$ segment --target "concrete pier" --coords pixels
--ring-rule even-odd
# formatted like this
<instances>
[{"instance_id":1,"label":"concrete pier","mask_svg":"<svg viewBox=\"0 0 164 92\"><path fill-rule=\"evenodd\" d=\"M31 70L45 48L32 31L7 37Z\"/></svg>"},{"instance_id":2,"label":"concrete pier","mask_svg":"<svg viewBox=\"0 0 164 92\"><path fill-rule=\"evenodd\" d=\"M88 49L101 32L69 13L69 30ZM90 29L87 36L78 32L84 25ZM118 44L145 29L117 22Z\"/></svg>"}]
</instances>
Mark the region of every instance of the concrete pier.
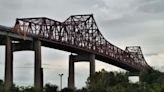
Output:
<instances>
[{"instance_id":1,"label":"concrete pier","mask_svg":"<svg viewBox=\"0 0 164 92\"><path fill-rule=\"evenodd\" d=\"M92 76L95 72L95 55L94 54L90 54L89 60L90 64L90 76Z\"/></svg>"},{"instance_id":2,"label":"concrete pier","mask_svg":"<svg viewBox=\"0 0 164 92\"><path fill-rule=\"evenodd\" d=\"M43 82L42 78L43 80L42 76L41 72L42 74L41 61L41 41L37 40L35 41L34 42L34 47L35 55L35 59L34 63L35 61L34 70L34 87L39 90L41 90L43 86L42 83Z\"/></svg>"},{"instance_id":3,"label":"concrete pier","mask_svg":"<svg viewBox=\"0 0 164 92\"><path fill-rule=\"evenodd\" d=\"M43 88L44 82L44 73L43 75L44 71L43 73L43 68L41 68L41 74L40 72L41 76L40 74L41 78L41 88L42 88ZM43 90L43 89L40 89L42 90Z\"/></svg>"},{"instance_id":4,"label":"concrete pier","mask_svg":"<svg viewBox=\"0 0 164 92\"><path fill-rule=\"evenodd\" d=\"M69 68L68 81L68 87L74 89L75 87L75 82L74 79L75 81L74 75L75 77L74 68L74 58L76 57L71 54L69 57Z\"/></svg>"},{"instance_id":5,"label":"concrete pier","mask_svg":"<svg viewBox=\"0 0 164 92\"><path fill-rule=\"evenodd\" d=\"M10 89L13 83L13 54L12 47L11 38L10 37L6 37L6 41L5 56L5 75L4 79L5 83L4 86L6 90Z\"/></svg>"},{"instance_id":6,"label":"concrete pier","mask_svg":"<svg viewBox=\"0 0 164 92\"><path fill-rule=\"evenodd\" d=\"M95 72L95 55L93 54L86 54L72 55L72 53L69 57L69 72L68 76L69 74L68 79L68 86L69 88L73 88L74 90L75 86L75 75L74 70L75 72L74 67L74 63L77 62L84 62L82 61L86 62L87 61L88 62L89 60L90 66L90 76L92 76Z\"/></svg>"}]
</instances>

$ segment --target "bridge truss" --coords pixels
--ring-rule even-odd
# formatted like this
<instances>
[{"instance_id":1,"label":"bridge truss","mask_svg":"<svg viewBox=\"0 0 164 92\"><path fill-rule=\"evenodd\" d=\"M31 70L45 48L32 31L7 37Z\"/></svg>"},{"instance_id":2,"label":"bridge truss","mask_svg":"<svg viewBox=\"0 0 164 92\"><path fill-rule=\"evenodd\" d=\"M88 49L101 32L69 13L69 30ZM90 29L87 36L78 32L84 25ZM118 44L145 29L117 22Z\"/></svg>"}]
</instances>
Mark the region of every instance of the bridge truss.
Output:
<instances>
[{"instance_id":1,"label":"bridge truss","mask_svg":"<svg viewBox=\"0 0 164 92\"><path fill-rule=\"evenodd\" d=\"M26 36L31 36L35 38L40 38L53 41L58 43L62 43L63 45L67 44L67 45L71 46L88 51L93 54L100 55L104 57L109 58L114 61L117 62L124 64L130 67L132 67L139 71L149 67L144 58L140 47L138 46L127 47L125 50L123 50L112 44L105 39L101 33L92 14L88 14L90 15L73 15L71 16L63 22L61 22L44 17L30 18L20 18L16 19L16 22L13 31L16 32L21 35L26 39Z\"/></svg>"}]
</instances>

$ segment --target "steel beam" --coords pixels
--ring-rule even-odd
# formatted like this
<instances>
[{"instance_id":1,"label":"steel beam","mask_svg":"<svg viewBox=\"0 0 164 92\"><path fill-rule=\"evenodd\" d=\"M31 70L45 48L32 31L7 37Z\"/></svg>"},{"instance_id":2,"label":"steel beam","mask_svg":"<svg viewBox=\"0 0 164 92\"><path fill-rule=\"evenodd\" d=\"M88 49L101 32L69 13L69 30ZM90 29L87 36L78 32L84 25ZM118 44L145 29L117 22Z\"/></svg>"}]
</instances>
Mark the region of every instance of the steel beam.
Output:
<instances>
[{"instance_id":1,"label":"steel beam","mask_svg":"<svg viewBox=\"0 0 164 92\"><path fill-rule=\"evenodd\" d=\"M31 41L19 41L18 43L14 43L12 44L13 50L14 51L20 51L29 50L34 51L34 49L33 42Z\"/></svg>"}]
</instances>

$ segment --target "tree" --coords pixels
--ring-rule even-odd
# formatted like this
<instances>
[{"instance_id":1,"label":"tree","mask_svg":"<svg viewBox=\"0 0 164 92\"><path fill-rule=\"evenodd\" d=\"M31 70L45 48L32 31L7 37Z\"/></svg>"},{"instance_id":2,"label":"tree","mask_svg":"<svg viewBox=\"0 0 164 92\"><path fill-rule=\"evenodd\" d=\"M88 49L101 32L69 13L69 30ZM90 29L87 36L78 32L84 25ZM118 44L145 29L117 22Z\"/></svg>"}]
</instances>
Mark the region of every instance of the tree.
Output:
<instances>
[{"instance_id":1,"label":"tree","mask_svg":"<svg viewBox=\"0 0 164 92\"><path fill-rule=\"evenodd\" d=\"M88 89L86 88L81 88L83 89L79 89L75 92L88 92Z\"/></svg>"},{"instance_id":2,"label":"tree","mask_svg":"<svg viewBox=\"0 0 164 92\"><path fill-rule=\"evenodd\" d=\"M141 82L145 82L149 84L156 83L154 82L161 81L160 77L164 75L159 71L153 69L149 69L149 70L142 71L140 74L140 80ZM162 79L163 81L163 78ZM159 79L159 80L158 81L158 79Z\"/></svg>"},{"instance_id":3,"label":"tree","mask_svg":"<svg viewBox=\"0 0 164 92\"><path fill-rule=\"evenodd\" d=\"M3 82L4 81L0 80L0 92L3 92Z\"/></svg>"},{"instance_id":4,"label":"tree","mask_svg":"<svg viewBox=\"0 0 164 92\"><path fill-rule=\"evenodd\" d=\"M21 92L41 92L37 90L33 87L19 87L20 91Z\"/></svg>"},{"instance_id":5,"label":"tree","mask_svg":"<svg viewBox=\"0 0 164 92\"><path fill-rule=\"evenodd\" d=\"M65 88L60 91L62 92L75 92L75 90L70 88Z\"/></svg>"},{"instance_id":6,"label":"tree","mask_svg":"<svg viewBox=\"0 0 164 92\"><path fill-rule=\"evenodd\" d=\"M7 92L19 92L19 90L20 92L19 87L17 87L14 83L12 86Z\"/></svg>"},{"instance_id":7,"label":"tree","mask_svg":"<svg viewBox=\"0 0 164 92\"><path fill-rule=\"evenodd\" d=\"M58 87L55 85L50 84L46 84L44 90L45 88L45 92L57 92Z\"/></svg>"},{"instance_id":8,"label":"tree","mask_svg":"<svg viewBox=\"0 0 164 92\"><path fill-rule=\"evenodd\" d=\"M116 72L108 72L103 69L104 70L99 71L101 72L96 72L95 74L88 78L87 83L86 81L87 85L87 89L88 87L89 91L96 92L107 92L107 90L110 86L110 88L119 84L128 84L128 75L126 73L118 72L120 73Z\"/></svg>"}]
</instances>

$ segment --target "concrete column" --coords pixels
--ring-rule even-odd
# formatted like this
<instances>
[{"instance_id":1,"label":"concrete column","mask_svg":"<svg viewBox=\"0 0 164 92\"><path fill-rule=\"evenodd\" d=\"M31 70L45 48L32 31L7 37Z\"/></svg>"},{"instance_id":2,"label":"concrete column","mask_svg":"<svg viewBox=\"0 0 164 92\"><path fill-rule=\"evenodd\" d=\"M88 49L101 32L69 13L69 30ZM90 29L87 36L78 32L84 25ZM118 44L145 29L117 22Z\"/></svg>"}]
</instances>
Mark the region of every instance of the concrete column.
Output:
<instances>
[{"instance_id":1,"label":"concrete column","mask_svg":"<svg viewBox=\"0 0 164 92\"><path fill-rule=\"evenodd\" d=\"M41 61L41 41L37 40L33 42L35 43L34 44L35 58L34 72L34 86L36 89L41 90L43 86L42 83L43 82L42 78L41 74L42 76L41 72L42 74Z\"/></svg>"},{"instance_id":2,"label":"concrete column","mask_svg":"<svg viewBox=\"0 0 164 92\"><path fill-rule=\"evenodd\" d=\"M12 87L13 81L13 55L11 41L10 37L6 37L6 46L5 51L6 49L5 54L5 76L4 81L5 79L5 84L4 85L6 90L10 89L11 85Z\"/></svg>"},{"instance_id":3,"label":"concrete column","mask_svg":"<svg viewBox=\"0 0 164 92\"><path fill-rule=\"evenodd\" d=\"M43 69L42 67L41 70L41 74L40 72L41 76L41 88L43 88L44 82Z\"/></svg>"},{"instance_id":4,"label":"concrete column","mask_svg":"<svg viewBox=\"0 0 164 92\"><path fill-rule=\"evenodd\" d=\"M74 75L75 77L74 72L74 56L71 54L69 57L69 70L68 83L68 88L73 88L74 90L75 86L75 82Z\"/></svg>"},{"instance_id":5,"label":"concrete column","mask_svg":"<svg viewBox=\"0 0 164 92\"><path fill-rule=\"evenodd\" d=\"M95 55L93 54L91 54L89 58L90 66L90 76L94 74L95 72Z\"/></svg>"}]
</instances>

